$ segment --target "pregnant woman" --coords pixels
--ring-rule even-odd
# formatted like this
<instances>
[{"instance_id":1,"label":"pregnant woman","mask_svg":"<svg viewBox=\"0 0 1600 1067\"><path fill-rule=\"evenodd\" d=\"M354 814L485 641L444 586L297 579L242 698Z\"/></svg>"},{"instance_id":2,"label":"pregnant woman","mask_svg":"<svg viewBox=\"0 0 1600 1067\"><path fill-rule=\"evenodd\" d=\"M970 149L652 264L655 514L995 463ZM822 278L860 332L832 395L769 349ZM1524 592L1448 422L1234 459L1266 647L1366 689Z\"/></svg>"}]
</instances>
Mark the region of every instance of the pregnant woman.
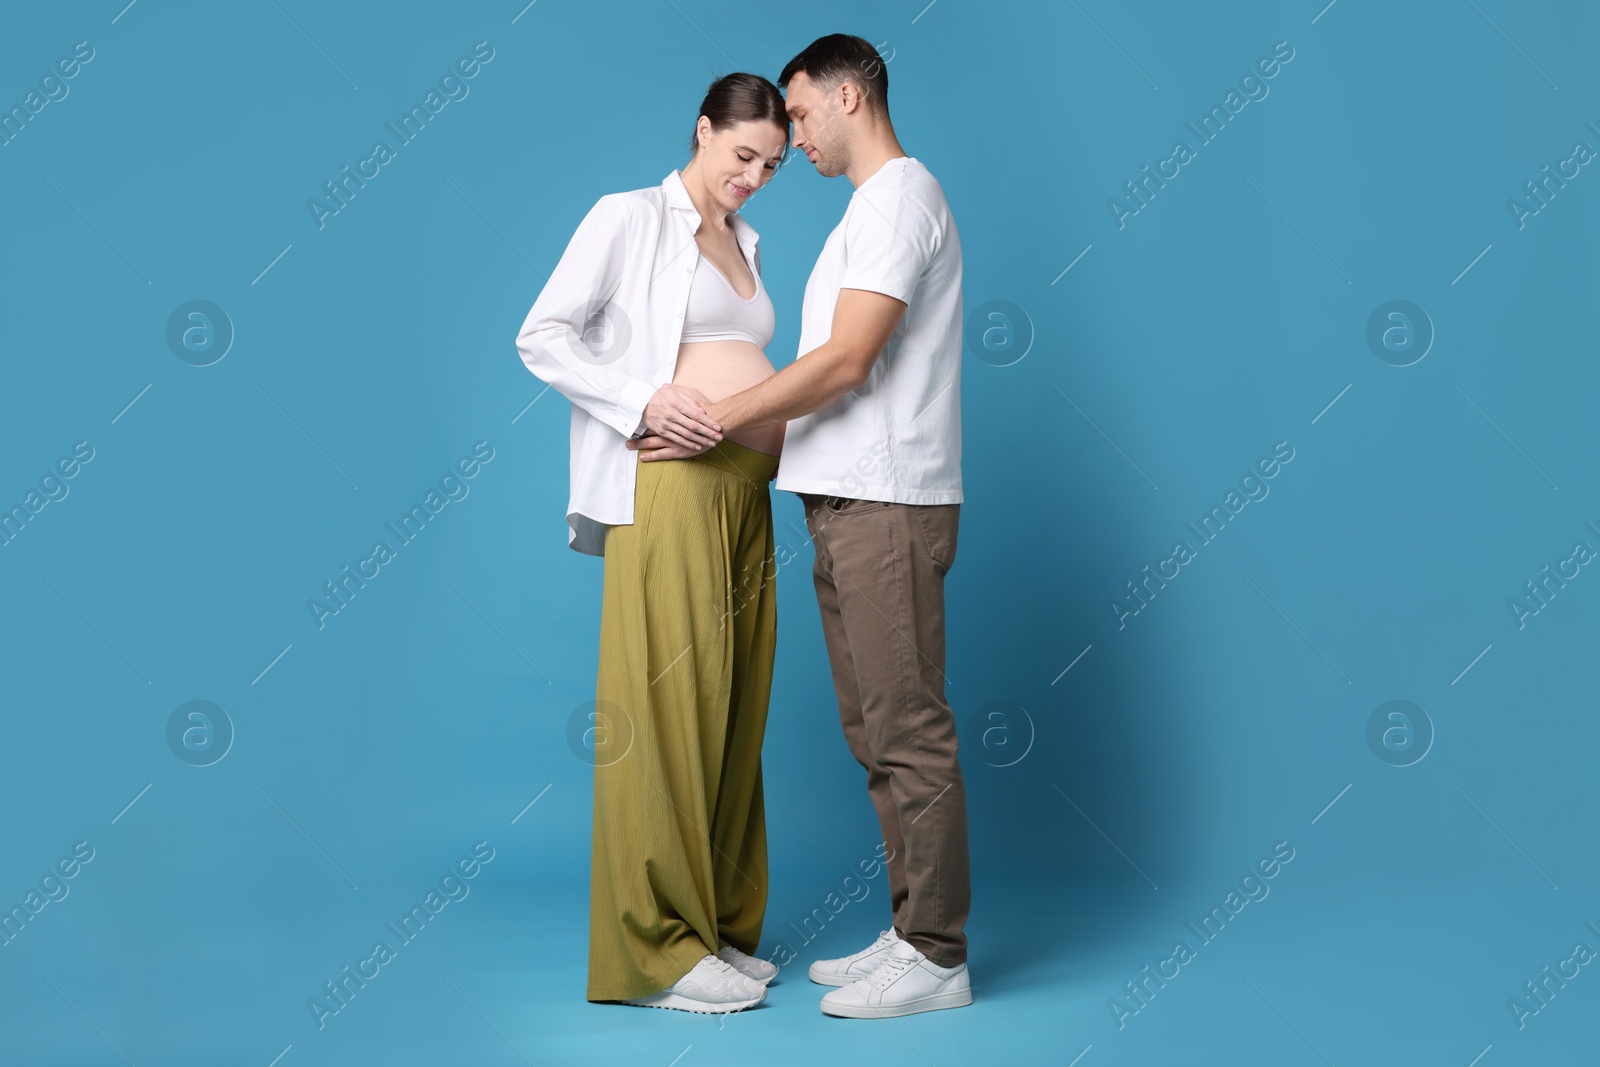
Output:
<instances>
[{"instance_id":1,"label":"pregnant woman","mask_svg":"<svg viewBox=\"0 0 1600 1067\"><path fill-rule=\"evenodd\" d=\"M569 546L605 558L594 719L595 761L587 999L702 1012L731 1012L759 1004L777 967L755 957L767 901L767 856L760 755L767 713L776 634L770 491L785 428L780 424L723 436L706 407L775 373L763 351L774 333L774 309L761 280L757 234L737 212L775 173L790 135L784 100L775 85L758 75L737 72L713 82L699 110L689 162L657 186L602 196L580 225L520 329L518 348L526 367L572 401ZM710 447L690 458L641 462L632 442L647 435Z\"/></svg>"}]
</instances>

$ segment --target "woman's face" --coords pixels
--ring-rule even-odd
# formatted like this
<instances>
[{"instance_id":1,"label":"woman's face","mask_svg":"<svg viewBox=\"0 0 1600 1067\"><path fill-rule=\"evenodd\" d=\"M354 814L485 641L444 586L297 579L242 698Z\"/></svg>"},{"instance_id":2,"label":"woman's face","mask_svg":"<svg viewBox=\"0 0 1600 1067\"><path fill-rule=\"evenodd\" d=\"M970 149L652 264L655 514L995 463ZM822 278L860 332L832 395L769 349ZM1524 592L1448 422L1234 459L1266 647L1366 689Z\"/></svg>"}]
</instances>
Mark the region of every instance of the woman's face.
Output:
<instances>
[{"instance_id":1,"label":"woman's face","mask_svg":"<svg viewBox=\"0 0 1600 1067\"><path fill-rule=\"evenodd\" d=\"M753 194L771 179L782 159L788 139L788 129L770 123L743 122L717 132L711 129L710 120L702 116L700 120L700 148L695 160L708 191L722 209L731 212L741 209Z\"/></svg>"}]
</instances>

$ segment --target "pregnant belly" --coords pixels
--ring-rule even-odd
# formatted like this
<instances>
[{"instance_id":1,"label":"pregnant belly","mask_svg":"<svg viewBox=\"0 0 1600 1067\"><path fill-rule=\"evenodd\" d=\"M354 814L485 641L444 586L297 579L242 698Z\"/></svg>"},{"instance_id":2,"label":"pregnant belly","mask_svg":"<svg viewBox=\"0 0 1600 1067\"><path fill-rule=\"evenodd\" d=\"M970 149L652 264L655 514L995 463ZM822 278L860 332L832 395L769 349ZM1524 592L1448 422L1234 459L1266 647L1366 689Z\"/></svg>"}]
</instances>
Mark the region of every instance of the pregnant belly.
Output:
<instances>
[{"instance_id":1,"label":"pregnant belly","mask_svg":"<svg viewBox=\"0 0 1600 1067\"><path fill-rule=\"evenodd\" d=\"M685 343L681 344L672 383L697 389L712 401L720 400L744 390L773 375L775 370L759 347L747 341L728 340ZM723 434L725 439L766 454L780 454L785 424L778 424L744 428Z\"/></svg>"}]
</instances>

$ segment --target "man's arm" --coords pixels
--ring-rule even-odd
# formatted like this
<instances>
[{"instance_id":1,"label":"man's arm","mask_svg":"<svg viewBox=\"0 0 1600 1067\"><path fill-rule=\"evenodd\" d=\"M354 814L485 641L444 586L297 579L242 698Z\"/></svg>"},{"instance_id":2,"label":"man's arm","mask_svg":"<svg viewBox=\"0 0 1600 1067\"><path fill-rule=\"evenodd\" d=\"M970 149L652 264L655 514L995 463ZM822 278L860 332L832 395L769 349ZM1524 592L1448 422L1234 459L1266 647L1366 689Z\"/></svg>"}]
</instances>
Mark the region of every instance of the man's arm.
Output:
<instances>
[{"instance_id":1,"label":"man's arm","mask_svg":"<svg viewBox=\"0 0 1600 1067\"><path fill-rule=\"evenodd\" d=\"M743 391L713 403L707 413L721 428L724 436L736 429L780 423L822 409L865 382L882 349L897 327L907 305L900 300L875 291L845 288L840 290L828 341L771 376ZM627 446L641 451L641 460L684 458L705 449L689 449L651 434Z\"/></svg>"}]
</instances>

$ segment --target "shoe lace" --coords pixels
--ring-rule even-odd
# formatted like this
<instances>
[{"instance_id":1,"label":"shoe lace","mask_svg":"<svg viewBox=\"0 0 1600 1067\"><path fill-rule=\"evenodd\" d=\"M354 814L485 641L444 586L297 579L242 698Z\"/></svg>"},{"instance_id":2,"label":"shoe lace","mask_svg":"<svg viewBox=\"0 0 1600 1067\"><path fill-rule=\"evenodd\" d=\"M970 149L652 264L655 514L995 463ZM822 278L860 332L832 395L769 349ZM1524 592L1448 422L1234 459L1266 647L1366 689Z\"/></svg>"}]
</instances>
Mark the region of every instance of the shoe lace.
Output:
<instances>
[{"instance_id":1,"label":"shoe lace","mask_svg":"<svg viewBox=\"0 0 1600 1067\"><path fill-rule=\"evenodd\" d=\"M867 976L873 990L881 990L896 980L916 963L916 959L891 954Z\"/></svg>"},{"instance_id":2,"label":"shoe lace","mask_svg":"<svg viewBox=\"0 0 1600 1067\"><path fill-rule=\"evenodd\" d=\"M868 956L892 945L898 938L890 931L882 931L872 945L856 954L854 958L860 958Z\"/></svg>"},{"instance_id":3,"label":"shoe lace","mask_svg":"<svg viewBox=\"0 0 1600 1067\"><path fill-rule=\"evenodd\" d=\"M712 990L741 989L749 979L744 973L719 957L708 954L704 959L711 961L705 964L706 968L712 972L707 983Z\"/></svg>"}]
</instances>

